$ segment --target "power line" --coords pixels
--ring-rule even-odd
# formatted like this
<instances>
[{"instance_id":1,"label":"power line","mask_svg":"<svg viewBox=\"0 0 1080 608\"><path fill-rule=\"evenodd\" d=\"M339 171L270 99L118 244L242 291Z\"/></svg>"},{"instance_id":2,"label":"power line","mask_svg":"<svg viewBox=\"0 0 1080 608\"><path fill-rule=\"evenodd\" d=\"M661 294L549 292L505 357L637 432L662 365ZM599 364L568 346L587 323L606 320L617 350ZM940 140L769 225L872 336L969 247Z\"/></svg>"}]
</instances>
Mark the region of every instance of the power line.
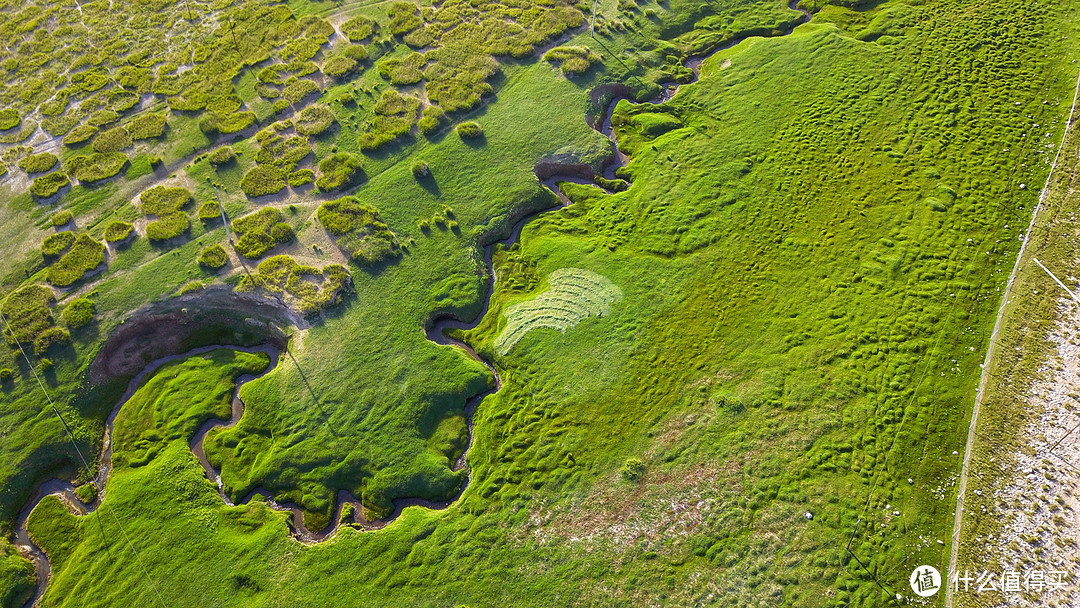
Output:
<instances>
[{"instance_id":1,"label":"power line","mask_svg":"<svg viewBox=\"0 0 1080 608\"><path fill-rule=\"evenodd\" d=\"M92 470L78 445L71 428L57 407L49 394L26 352L9 323L7 317L0 311L0 318L3 322L7 331L15 342L37 383L52 410L66 431L80 461L88 474L92 474ZM120 529L128 545L142 569L144 577L150 585L158 601L163 608L168 608L162 597L160 592L150 575L142 559L116 514L110 510L110 513ZM108 550L108 542L105 546ZM104 538L104 528L102 532Z\"/></svg>"}]
</instances>

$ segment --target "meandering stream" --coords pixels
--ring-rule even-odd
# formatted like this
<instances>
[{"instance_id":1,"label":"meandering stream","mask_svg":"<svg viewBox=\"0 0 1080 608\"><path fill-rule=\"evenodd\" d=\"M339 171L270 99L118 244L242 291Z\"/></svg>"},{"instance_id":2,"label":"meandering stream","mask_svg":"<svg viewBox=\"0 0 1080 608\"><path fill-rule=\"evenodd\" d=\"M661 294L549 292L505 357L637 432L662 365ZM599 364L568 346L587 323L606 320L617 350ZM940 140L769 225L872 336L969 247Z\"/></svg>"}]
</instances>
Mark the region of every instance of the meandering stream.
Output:
<instances>
[{"instance_id":1,"label":"meandering stream","mask_svg":"<svg viewBox=\"0 0 1080 608\"><path fill-rule=\"evenodd\" d=\"M470 475L466 465L466 455L473 442L473 413L483 398L501 389L502 383L497 369L479 356L469 345L447 336L445 332L452 329L466 330L474 328L487 315L496 281L492 260L493 248L498 245L511 246L518 240L524 224L539 214L565 207L572 202L557 188L560 182L591 184L595 183L578 175L556 174L540 181L560 199L560 205L525 215L514 224L508 237L484 247L484 264L489 283L481 310L473 321L465 322L446 314L435 316L426 330L427 338L438 344L456 346L486 366L494 376L494 387L467 400L464 407L467 435L466 446L451 468L456 471L465 469L464 479L454 496L444 502L417 498L394 499L392 513L384 519L366 520L360 500L349 491L341 490L337 493L336 507L328 527L320 531L312 531L306 527L300 507L292 503L275 501L268 489L256 488L239 503L246 504L257 495L264 496L273 509L293 513L291 528L294 537L305 543L315 543L327 539L338 530L342 511L346 504L354 505L356 525L368 529L380 528L395 520L407 506L421 506L432 509L444 509L458 500L469 484ZM96 499L91 503L80 501L71 482L58 479L49 480L39 485L16 519L15 544L34 562L38 586L25 608L36 608L51 578L51 565L47 556L31 539L27 529L27 522L31 512L48 495L58 496L74 514L85 515L96 510L105 496L111 465L113 424L118 413L147 377L167 363L221 349L228 349L250 353L261 352L270 356L270 365L260 374L239 376L233 395L231 416L228 421L214 419L202 424L188 444L202 466L208 479L216 484L223 502L231 506L235 504L224 492L220 473L208 462L203 445L207 433L214 428L236 426L244 412L244 405L239 396L239 389L245 383L268 373L279 365L285 365L278 350L270 346L246 347L227 345L212 345L152 361L132 379L126 391L107 417L98 473L92 481L98 491ZM597 129L612 141L612 160L603 168L602 175L612 180L618 168L627 166L628 158L619 149L611 122L615 106L626 96L615 96L610 102ZM693 83L698 79L700 66L704 60L745 40L750 36L738 38L707 55L691 57L683 64L693 72ZM644 103L658 104L670 100L678 91L679 83L663 83L660 94ZM789 7L803 13L805 19L780 35L790 34L797 25L810 21L812 14L797 7L796 0Z\"/></svg>"}]
</instances>

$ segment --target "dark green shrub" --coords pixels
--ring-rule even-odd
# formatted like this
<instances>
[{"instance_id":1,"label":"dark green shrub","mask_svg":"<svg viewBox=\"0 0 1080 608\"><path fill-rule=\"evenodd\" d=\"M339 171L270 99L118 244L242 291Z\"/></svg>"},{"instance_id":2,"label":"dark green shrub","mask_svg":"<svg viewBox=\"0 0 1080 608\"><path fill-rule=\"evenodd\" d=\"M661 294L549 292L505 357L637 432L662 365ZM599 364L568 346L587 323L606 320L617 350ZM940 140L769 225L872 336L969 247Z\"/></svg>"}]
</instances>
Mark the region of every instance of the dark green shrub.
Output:
<instances>
[{"instance_id":1,"label":"dark green shrub","mask_svg":"<svg viewBox=\"0 0 1080 608\"><path fill-rule=\"evenodd\" d=\"M192 193L184 187L167 187L160 185L156 185L143 192L140 196L140 208L144 215L155 215L159 216L178 212L192 201Z\"/></svg>"},{"instance_id":2,"label":"dark green shrub","mask_svg":"<svg viewBox=\"0 0 1080 608\"><path fill-rule=\"evenodd\" d=\"M459 124L456 128L457 134L463 139L477 139L483 136L483 131L480 125L474 121L468 121Z\"/></svg>"},{"instance_id":3,"label":"dark green shrub","mask_svg":"<svg viewBox=\"0 0 1080 608\"><path fill-rule=\"evenodd\" d=\"M111 243L121 242L127 239L134 231L134 224L127 222L118 220L114 220L107 225L104 234L105 240Z\"/></svg>"},{"instance_id":4,"label":"dark green shrub","mask_svg":"<svg viewBox=\"0 0 1080 608\"><path fill-rule=\"evenodd\" d=\"M355 61L360 62L365 61L369 55L367 48L362 45L355 44L345 46L342 52L344 56Z\"/></svg>"},{"instance_id":5,"label":"dark green shrub","mask_svg":"<svg viewBox=\"0 0 1080 608\"><path fill-rule=\"evenodd\" d=\"M438 106L433 106L425 107L417 124L418 128L422 134L429 135L437 130L441 124L446 113Z\"/></svg>"},{"instance_id":6,"label":"dark green shrub","mask_svg":"<svg viewBox=\"0 0 1080 608\"><path fill-rule=\"evenodd\" d=\"M70 210L62 210L56 212L50 216L50 222L53 227L60 227L68 224L74 219Z\"/></svg>"},{"instance_id":7,"label":"dark green shrub","mask_svg":"<svg viewBox=\"0 0 1080 608\"><path fill-rule=\"evenodd\" d=\"M102 153L95 152L88 155L84 155L71 157L65 161L65 171L83 183L90 183L110 178L118 174L129 161L123 153L117 152Z\"/></svg>"},{"instance_id":8,"label":"dark green shrub","mask_svg":"<svg viewBox=\"0 0 1080 608\"><path fill-rule=\"evenodd\" d=\"M5 327L4 332L9 342L14 345L16 341L27 344L31 342L43 331L53 325L53 319L50 308L55 300L54 292L46 286L38 284L32 284L21 287L12 293L4 300L1 309L10 327Z\"/></svg>"},{"instance_id":9,"label":"dark green shrub","mask_svg":"<svg viewBox=\"0 0 1080 608\"><path fill-rule=\"evenodd\" d=\"M211 165L215 167L219 167L231 163L235 160L235 153L232 147L228 146L221 146L212 151L208 156L208 160Z\"/></svg>"},{"instance_id":10,"label":"dark green shrub","mask_svg":"<svg viewBox=\"0 0 1080 608\"><path fill-rule=\"evenodd\" d=\"M92 319L95 311L94 306L92 301L86 298L76 298L65 307L60 316L62 323L71 329L76 329L87 325Z\"/></svg>"},{"instance_id":11,"label":"dark green shrub","mask_svg":"<svg viewBox=\"0 0 1080 608\"><path fill-rule=\"evenodd\" d=\"M46 277L51 284L62 287L70 285L82 278L84 274L96 268L104 262L105 246L84 233L77 238L75 245L47 270Z\"/></svg>"},{"instance_id":12,"label":"dark green shrub","mask_svg":"<svg viewBox=\"0 0 1080 608\"><path fill-rule=\"evenodd\" d=\"M221 215L219 206L215 201L209 200L201 204L197 212L198 218L204 222L213 221L221 218Z\"/></svg>"},{"instance_id":13,"label":"dark green shrub","mask_svg":"<svg viewBox=\"0 0 1080 608\"><path fill-rule=\"evenodd\" d=\"M223 268L228 263L228 256L226 250L219 244L214 244L202 250L198 258L198 263L202 266L209 269L216 270Z\"/></svg>"},{"instance_id":14,"label":"dark green shrub","mask_svg":"<svg viewBox=\"0 0 1080 608\"><path fill-rule=\"evenodd\" d=\"M21 118L15 110L11 108L6 108L0 111L0 130L7 130L12 129L21 123Z\"/></svg>"},{"instance_id":15,"label":"dark green shrub","mask_svg":"<svg viewBox=\"0 0 1080 608\"><path fill-rule=\"evenodd\" d=\"M119 114L113 110L107 109L103 109L95 112L90 115L87 120L88 124L98 127L104 126L112 123L119 119Z\"/></svg>"},{"instance_id":16,"label":"dark green shrub","mask_svg":"<svg viewBox=\"0 0 1080 608\"><path fill-rule=\"evenodd\" d=\"M321 175L316 182L319 189L325 191L343 188L352 183L353 179L361 169L361 163L359 158L349 153L336 153L320 161L319 168Z\"/></svg>"},{"instance_id":17,"label":"dark green shrub","mask_svg":"<svg viewBox=\"0 0 1080 608\"><path fill-rule=\"evenodd\" d=\"M333 78L340 79L355 71L359 63L355 60L343 55L335 55L324 62L322 69L323 73Z\"/></svg>"},{"instance_id":18,"label":"dark green shrub","mask_svg":"<svg viewBox=\"0 0 1080 608\"><path fill-rule=\"evenodd\" d=\"M399 246L395 235L381 219L377 210L373 206L361 204L356 197L345 197L337 200L324 202L317 211L317 218L323 226L335 239L344 252L357 262L371 264L400 254Z\"/></svg>"},{"instance_id":19,"label":"dark green shrub","mask_svg":"<svg viewBox=\"0 0 1080 608\"><path fill-rule=\"evenodd\" d=\"M272 108L274 112L279 114L289 108L290 104L287 100L283 99L276 99L273 104Z\"/></svg>"},{"instance_id":20,"label":"dark green shrub","mask_svg":"<svg viewBox=\"0 0 1080 608\"><path fill-rule=\"evenodd\" d=\"M101 132L95 136L91 145L95 152L105 153L118 152L133 145L133 141L128 131L123 127L118 127Z\"/></svg>"},{"instance_id":21,"label":"dark green shrub","mask_svg":"<svg viewBox=\"0 0 1080 608\"><path fill-rule=\"evenodd\" d=\"M2 368L0 371L0 382L7 383L13 380L14 374L13 370L9 368Z\"/></svg>"},{"instance_id":22,"label":"dark green shrub","mask_svg":"<svg viewBox=\"0 0 1080 608\"><path fill-rule=\"evenodd\" d=\"M146 228L146 234L149 239L153 241L164 241L178 237L186 232L190 227L190 223L187 215L182 212L172 212L158 215L157 219L149 223Z\"/></svg>"},{"instance_id":23,"label":"dark green shrub","mask_svg":"<svg viewBox=\"0 0 1080 608\"><path fill-rule=\"evenodd\" d=\"M282 222L274 225L271 229L271 237L278 243L286 243L295 239L295 233L292 227L286 223Z\"/></svg>"},{"instance_id":24,"label":"dark green shrub","mask_svg":"<svg viewBox=\"0 0 1080 608\"><path fill-rule=\"evenodd\" d=\"M51 370L55 366L51 359L46 358L42 358L39 362L38 369L40 373L45 373Z\"/></svg>"},{"instance_id":25,"label":"dark green shrub","mask_svg":"<svg viewBox=\"0 0 1080 608\"><path fill-rule=\"evenodd\" d=\"M241 181L241 188L246 195L253 198L277 193L286 187L280 171L274 168L259 165L253 168L246 173Z\"/></svg>"},{"instance_id":26,"label":"dark green shrub","mask_svg":"<svg viewBox=\"0 0 1080 608\"><path fill-rule=\"evenodd\" d=\"M413 84L421 81L424 77L423 68L427 61L424 54L413 52L403 58L391 58L382 60L378 64L378 72L384 78L399 86Z\"/></svg>"},{"instance_id":27,"label":"dark green shrub","mask_svg":"<svg viewBox=\"0 0 1080 608\"><path fill-rule=\"evenodd\" d=\"M62 140L65 145L72 145L82 143L88 140L95 135L98 131L97 127L90 125L79 125L70 130Z\"/></svg>"},{"instance_id":28,"label":"dark green shrub","mask_svg":"<svg viewBox=\"0 0 1080 608\"><path fill-rule=\"evenodd\" d=\"M34 196L41 198L47 198L57 193L60 189L69 184L69 177L64 173L57 171L34 178L30 191Z\"/></svg>"},{"instance_id":29,"label":"dark green shrub","mask_svg":"<svg viewBox=\"0 0 1080 608\"><path fill-rule=\"evenodd\" d=\"M311 183L314 179L314 172L310 169L301 169L289 174L287 180L290 186L297 187Z\"/></svg>"},{"instance_id":30,"label":"dark green shrub","mask_svg":"<svg viewBox=\"0 0 1080 608\"><path fill-rule=\"evenodd\" d=\"M25 157L17 162L20 168L29 174L38 173L42 173L51 169L58 164L58 158L54 155L48 152L44 152L39 154L33 154Z\"/></svg>"},{"instance_id":31,"label":"dark green shrub","mask_svg":"<svg viewBox=\"0 0 1080 608\"><path fill-rule=\"evenodd\" d=\"M43 255L47 257L53 257L58 256L74 244L76 237L71 231L61 231L48 236L43 242L41 248Z\"/></svg>"},{"instance_id":32,"label":"dark green shrub","mask_svg":"<svg viewBox=\"0 0 1080 608\"><path fill-rule=\"evenodd\" d=\"M389 28L390 32L395 35L403 35L421 26L422 24L417 5L407 2L396 2L387 10L387 14L390 19Z\"/></svg>"},{"instance_id":33,"label":"dark green shrub","mask_svg":"<svg viewBox=\"0 0 1080 608\"><path fill-rule=\"evenodd\" d=\"M72 341L68 330L63 328L54 326L47 329L40 333L34 341L34 350L35 354L40 355L44 354L48 349L55 345L68 345Z\"/></svg>"},{"instance_id":34,"label":"dark green shrub","mask_svg":"<svg viewBox=\"0 0 1080 608\"><path fill-rule=\"evenodd\" d=\"M430 174L430 170L426 162L421 160L418 160L413 164L411 169L413 174L417 179L424 178L428 177Z\"/></svg>"},{"instance_id":35,"label":"dark green shrub","mask_svg":"<svg viewBox=\"0 0 1080 608\"><path fill-rule=\"evenodd\" d=\"M371 36L377 28L377 23L372 19L361 16L356 16L341 24L340 28L343 34L352 42L359 42Z\"/></svg>"},{"instance_id":36,"label":"dark green shrub","mask_svg":"<svg viewBox=\"0 0 1080 608\"><path fill-rule=\"evenodd\" d=\"M563 73L568 76L578 75L587 71L592 63L600 61L601 57L593 51L587 48L579 46L560 46L552 49L544 54L544 59L554 64L559 64Z\"/></svg>"},{"instance_id":37,"label":"dark green shrub","mask_svg":"<svg viewBox=\"0 0 1080 608\"><path fill-rule=\"evenodd\" d=\"M310 95L317 93L320 90L316 83L310 80L301 78L293 81L287 84L282 91L282 98L290 103L295 105Z\"/></svg>"},{"instance_id":38,"label":"dark green shrub","mask_svg":"<svg viewBox=\"0 0 1080 608\"><path fill-rule=\"evenodd\" d=\"M306 135L317 135L322 133L331 127L335 121L335 117L330 108L324 105L312 105L302 110L294 121L296 131L301 134Z\"/></svg>"},{"instance_id":39,"label":"dark green shrub","mask_svg":"<svg viewBox=\"0 0 1080 608\"><path fill-rule=\"evenodd\" d=\"M628 458L620 468L620 474L623 479L630 482L638 482L643 478L646 471L646 466L639 458Z\"/></svg>"},{"instance_id":40,"label":"dark green shrub","mask_svg":"<svg viewBox=\"0 0 1080 608\"><path fill-rule=\"evenodd\" d=\"M281 224L284 218L280 211L275 208L267 207L249 215L233 220L233 230L240 236L236 245L237 252L247 258L252 259L259 258L272 249L278 242L272 233L275 226Z\"/></svg>"},{"instance_id":41,"label":"dark green shrub","mask_svg":"<svg viewBox=\"0 0 1080 608\"><path fill-rule=\"evenodd\" d=\"M164 114L160 113L145 113L135 118L127 124L127 129L132 139L137 140L156 138L163 135L166 125L166 118Z\"/></svg>"}]
</instances>

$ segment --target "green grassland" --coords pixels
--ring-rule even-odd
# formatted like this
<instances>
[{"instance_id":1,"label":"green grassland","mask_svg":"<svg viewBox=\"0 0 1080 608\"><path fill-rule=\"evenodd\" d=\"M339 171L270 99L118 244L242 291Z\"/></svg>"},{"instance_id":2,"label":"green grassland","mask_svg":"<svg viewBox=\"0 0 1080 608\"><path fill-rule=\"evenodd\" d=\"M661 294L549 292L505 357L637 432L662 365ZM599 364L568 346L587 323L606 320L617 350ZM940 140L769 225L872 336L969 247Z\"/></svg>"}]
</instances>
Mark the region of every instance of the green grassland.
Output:
<instances>
[{"instance_id":1,"label":"green grassland","mask_svg":"<svg viewBox=\"0 0 1080 608\"><path fill-rule=\"evenodd\" d=\"M126 380L94 386L85 376L89 361L130 312L194 286L218 282L280 299L308 318L273 371L241 388L246 411L238 426L210 432L204 446L233 502L260 488L301 506L309 529L330 525L338 489L360 496L370 517L388 514L396 497L451 498L467 475L451 466L466 442L465 401L494 387L492 373L460 349L433 344L422 331L437 313L473 319L488 287L480 247L506 235L516 218L559 202L532 174L540 160L600 166L611 144L585 122L601 115L612 93L587 94L603 83L623 83L644 99L664 82L693 80L682 60L750 34L758 35L704 61L700 78L664 105L619 103L612 123L631 165L618 171L620 193L563 183L572 205L529 221L517 246L494 250L495 290L487 316L463 338L497 368L503 386L475 411L468 486L460 501L442 512L412 507L382 531L341 528L330 542L305 547L290 538L286 519L257 498L248 506L226 507L186 445L201 420L227 416L234 378L267 365L262 357L218 351L161 368L120 411L108 493L99 512L79 518L48 498L32 514L30 530L54 566L43 606L170 605L321 606L338 597L357 605L553 605L882 606L904 589L913 564L944 564L966 423L999 293L1060 136L1076 71L1075 9L1000 0L886 1L847 8L815 1L813 23L777 37L804 17L783 2L605 1L590 37L587 3L395 5L247 2L10 7L0 10L0 60L7 70L0 105L14 109L3 164L38 168L43 127L64 167L35 179L13 170L0 187L0 251L10 262L2 278L3 312L50 357L43 380L86 454L98 454L103 422ZM62 426L44 401L27 365L9 348L0 361L15 377L0 384L0 528L6 539L34 484L55 475L86 481ZM0 600L13 606L26 594L27 564L0 540ZM80 239L58 261L41 253L56 210L70 211ZM217 196L244 246L231 246L220 221L190 223L188 201L216 205ZM116 223L138 227L136 238L108 244L107 269L82 279ZM228 259L231 248L241 263L212 273L200 261ZM93 320L68 334L66 312ZM163 184L191 195L168 197Z\"/></svg>"}]
</instances>

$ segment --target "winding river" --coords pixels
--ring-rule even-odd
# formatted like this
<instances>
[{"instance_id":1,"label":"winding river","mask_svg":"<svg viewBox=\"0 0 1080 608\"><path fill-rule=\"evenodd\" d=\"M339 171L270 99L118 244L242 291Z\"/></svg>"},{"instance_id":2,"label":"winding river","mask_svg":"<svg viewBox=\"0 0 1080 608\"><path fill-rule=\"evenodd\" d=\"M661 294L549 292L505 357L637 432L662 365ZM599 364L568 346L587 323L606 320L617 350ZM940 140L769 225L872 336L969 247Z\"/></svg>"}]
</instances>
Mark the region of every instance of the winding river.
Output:
<instances>
[{"instance_id":1,"label":"winding river","mask_svg":"<svg viewBox=\"0 0 1080 608\"><path fill-rule=\"evenodd\" d=\"M489 283L481 310L474 320L467 323L448 314L434 316L425 332L428 339L438 344L457 347L487 367L495 379L494 387L467 400L464 407L467 441L462 453L452 466L453 471L465 470L463 481L454 496L447 500L435 501L419 498L401 498L393 500L393 510L385 519L365 520L361 501L349 491L339 490L330 526L315 532L306 527L300 507L292 503L275 501L266 488L256 488L239 503L247 504L257 495L263 496L274 510L292 512L290 527L293 535L298 541L309 544L326 540L338 530L342 511L346 504L353 504L356 526L366 529L382 528L397 518L405 507L420 506L432 509L445 509L458 500L469 484L470 477L465 458L473 440L473 414L480 401L501 389L502 383L497 369L465 343L447 336L445 332L452 329L465 330L475 328L488 312L496 281L492 260L493 248L497 245L512 246L519 238L523 225L538 214L563 208L572 203L558 188L560 182L595 184L581 175L555 174L539 181L558 197L561 204L523 216L513 225L509 236L484 247L484 264ZM51 565L47 556L31 539L27 529L27 522L31 512L47 496L57 496L74 514L85 515L96 510L105 496L112 455L111 439L114 421L120 410L148 376L170 362L222 349L228 349L250 353L261 352L270 356L270 363L261 374L239 376L233 395L231 416L228 421L213 419L202 424L188 444L203 468L208 479L216 484L222 501L231 506L236 505L224 492L220 472L214 469L206 457L203 444L210 429L234 427L243 415L245 406L239 396L239 389L245 383L268 373L282 363L279 350L271 346L247 347L227 345L210 345L152 361L132 379L126 391L107 417L98 473L92 481L97 490L97 499L87 504L76 496L74 486L66 480L52 479L39 485L16 519L15 544L34 563L37 579L35 592L24 608L36 608L51 577ZM604 177L614 180L617 169L627 165L628 157L620 151L612 126L612 116L618 101L631 99L623 95L615 95L595 128L612 141L612 158L601 170ZM683 64L693 72L693 82L698 80L701 63L713 54L730 48L751 36L742 36L707 55L690 57ZM661 85L661 93L644 103L660 104L669 100L678 92L679 83L669 82ZM789 7L803 13L804 19L779 35L788 35L799 25L810 21L811 13L797 7L796 0Z\"/></svg>"}]
</instances>

